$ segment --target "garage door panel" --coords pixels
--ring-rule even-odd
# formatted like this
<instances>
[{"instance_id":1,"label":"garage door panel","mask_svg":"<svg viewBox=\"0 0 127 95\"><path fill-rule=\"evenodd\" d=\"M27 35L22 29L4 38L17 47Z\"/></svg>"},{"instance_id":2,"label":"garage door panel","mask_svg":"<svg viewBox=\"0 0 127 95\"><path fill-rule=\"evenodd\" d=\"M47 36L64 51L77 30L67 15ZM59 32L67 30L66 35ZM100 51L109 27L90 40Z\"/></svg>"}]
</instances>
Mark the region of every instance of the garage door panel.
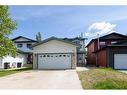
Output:
<instances>
[{"instance_id":1,"label":"garage door panel","mask_svg":"<svg viewBox=\"0 0 127 95\"><path fill-rule=\"evenodd\" d=\"M117 69L127 69L127 54L115 54L114 57L114 68Z\"/></svg>"},{"instance_id":2,"label":"garage door panel","mask_svg":"<svg viewBox=\"0 0 127 95\"><path fill-rule=\"evenodd\" d=\"M41 69L64 69L71 68L71 55L69 54L41 54L43 55L39 55L38 58L38 68Z\"/></svg>"}]
</instances>

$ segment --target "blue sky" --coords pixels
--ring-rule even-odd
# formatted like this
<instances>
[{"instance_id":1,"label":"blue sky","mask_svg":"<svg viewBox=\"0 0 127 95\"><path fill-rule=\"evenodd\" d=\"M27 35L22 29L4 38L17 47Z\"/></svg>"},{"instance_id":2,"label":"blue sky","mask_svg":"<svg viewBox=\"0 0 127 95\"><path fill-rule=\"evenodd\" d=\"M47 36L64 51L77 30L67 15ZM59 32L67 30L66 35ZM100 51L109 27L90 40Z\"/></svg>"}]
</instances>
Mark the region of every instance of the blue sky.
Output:
<instances>
[{"instance_id":1,"label":"blue sky","mask_svg":"<svg viewBox=\"0 0 127 95\"><path fill-rule=\"evenodd\" d=\"M41 32L43 39L53 36L60 37L74 37L79 36L81 32L83 32L85 36L85 33L92 33L90 32L95 30L97 31L101 31L97 29L101 27L108 27L109 30L119 32L117 33L127 34L127 6L91 6L85 5L83 6L10 6L9 12L10 12L12 18L17 21L18 25L17 28L10 37L11 38L13 38L20 35L34 39L37 32ZM88 37L90 39L94 37L88 35L84 37ZM92 29L90 31L89 27L93 25ZM114 26L112 28L112 30L110 26ZM102 33L104 29L101 29ZM98 24L96 23L99 23L99 26L97 26ZM108 25L108 26L105 25L109 24Z\"/></svg>"}]
</instances>

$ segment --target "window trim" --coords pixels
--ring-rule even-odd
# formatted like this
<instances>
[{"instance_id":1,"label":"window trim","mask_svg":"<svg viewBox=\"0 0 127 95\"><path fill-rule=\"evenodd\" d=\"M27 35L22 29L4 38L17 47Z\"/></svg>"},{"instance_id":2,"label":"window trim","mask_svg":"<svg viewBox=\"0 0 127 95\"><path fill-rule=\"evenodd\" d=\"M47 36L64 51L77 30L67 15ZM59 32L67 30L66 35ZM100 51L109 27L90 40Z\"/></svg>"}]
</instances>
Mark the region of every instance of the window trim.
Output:
<instances>
[{"instance_id":1,"label":"window trim","mask_svg":"<svg viewBox=\"0 0 127 95\"><path fill-rule=\"evenodd\" d=\"M104 41L99 42L100 45L105 45L107 43Z\"/></svg>"},{"instance_id":2,"label":"window trim","mask_svg":"<svg viewBox=\"0 0 127 95\"><path fill-rule=\"evenodd\" d=\"M117 43L117 41L111 41L111 44L113 44Z\"/></svg>"},{"instance_id":3,"label":"window trim","mask_svg":"<svg viewBox=\"0 0 127 95\"><path fill-rule=\"evenodd\" d=\"M18 43L17 46L17 48L22 48L23 46L23 44L22 43Z\"/></svg>"},{"instance_id":4,"label":"window trim","mask_svg":"<svg viewBox=\"0 0 127 95\"><path fill-rule=\"evenodd\" d=\"M30 47L33 45L31 43L27 43L26 47L27 45L27 48L32 48ZM28 45L31 45L31 46L28 47Z\"/></svg>"}]
</instances>

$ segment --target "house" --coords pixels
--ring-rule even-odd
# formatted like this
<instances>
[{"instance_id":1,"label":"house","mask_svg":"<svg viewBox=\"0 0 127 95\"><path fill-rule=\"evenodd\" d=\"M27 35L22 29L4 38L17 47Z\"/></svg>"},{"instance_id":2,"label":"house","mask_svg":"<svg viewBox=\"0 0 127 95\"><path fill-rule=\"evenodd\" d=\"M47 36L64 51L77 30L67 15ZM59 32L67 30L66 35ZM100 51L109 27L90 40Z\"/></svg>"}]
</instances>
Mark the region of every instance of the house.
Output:
<instances>
[{"instance_id":1,"label":"house","mask_svg":"<svg viewBox=\"0 0 127 95\"><path fill-rule=\"evenodd\" d=\"M63 40L71 41L72 42L78 45L77 50L77 66L84 66L86 62L86 58L84 57L86 57L85 44L85 40L87 40L87 38L80 37L77 37L73 38L63 38Z\"/></svg>"},{"instance_id":2,"label":"house","mask_svg":"<svg viewBox=\"0 0 127 95\"><path fill-rule=\"evenodd\" d=\"M3 68L7 69L8 68L15 68L25 66L32 66L37 69L67 69L76 68L74 67L81 65L79 66L84 66L85 62L85 51L84 47L85 43L85 38L78 37L72 38L59 38L53 37L46 39L39 43L37 43L37 41L21 36L19 36L11 40L15 42L15 44L18 51L18 55L15 58L10 55L7 56L2 59L1 60L0 67Z\"/></svg>"},{"instance_id":3,"label":"house","mask_svg":"<svg viewBox=\"0 0 127 95\"><path fill-rule=\"evenodd\" d=\"M33 68L36 69L71 69L76 67L77 65L77 49L78 45L77 44L67 40L60 39L55 37L50 37L52 38L49 38L45 40L44 40L40 43L34 45L33 48Z\"/></svg>"},{"instance_id":4,"label":"house","mask_svg":"<svg viewBox=\"0 0 127 95\"><path fill-rule=\"evenodd\" d=\"M32 66L33 61L32 56L32 52L31 48L32 50L31 46L36 43L36 41L22 36L19 36L11 40L15 43L15 44L18 51L17 50L18 54L15 58L10 55L4 57L0 59L0 68L5 68L3 69L12 68L16 68L24 66L31 65Z\"/></svg>"},{"instance_id":5,"label":"house","mask_svg":"<svg viewBox=\"0 0 127 95\"><path fill-rule=\"evenodd\" d=\"M97 38L93 39L92 39L86 47L87 47L87 53L88 59L87 63L88 65L92 65L104 67L110 67L114 69L127 69L127 36L125 35L124 35L117 33L112 33L107 35Z\"/></svg>"}]
</instances>

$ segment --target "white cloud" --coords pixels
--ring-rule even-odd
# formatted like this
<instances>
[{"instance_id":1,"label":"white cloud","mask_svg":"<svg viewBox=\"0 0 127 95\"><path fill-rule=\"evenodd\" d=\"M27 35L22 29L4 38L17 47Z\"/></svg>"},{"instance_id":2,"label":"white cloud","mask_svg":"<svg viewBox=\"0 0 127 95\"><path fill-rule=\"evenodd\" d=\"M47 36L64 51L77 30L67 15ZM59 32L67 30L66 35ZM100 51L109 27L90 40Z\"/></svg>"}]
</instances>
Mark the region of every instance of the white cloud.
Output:
<instances>
[{"instance_id":1,"label":"white cloud","mask_svg":"<svg viewBox=\"0 0 127 95\"><path fill-rule=\"evenodd\" d=\"M101 34L99 35L110 33L115 32L114 28L117 26L114 24L112 24L108 22L97 22L95 23L94 23L91 25L90 26L88 29L88 32L84 34L87 36L96 36L97 34Z\"/></svg>"}]
</instances>

